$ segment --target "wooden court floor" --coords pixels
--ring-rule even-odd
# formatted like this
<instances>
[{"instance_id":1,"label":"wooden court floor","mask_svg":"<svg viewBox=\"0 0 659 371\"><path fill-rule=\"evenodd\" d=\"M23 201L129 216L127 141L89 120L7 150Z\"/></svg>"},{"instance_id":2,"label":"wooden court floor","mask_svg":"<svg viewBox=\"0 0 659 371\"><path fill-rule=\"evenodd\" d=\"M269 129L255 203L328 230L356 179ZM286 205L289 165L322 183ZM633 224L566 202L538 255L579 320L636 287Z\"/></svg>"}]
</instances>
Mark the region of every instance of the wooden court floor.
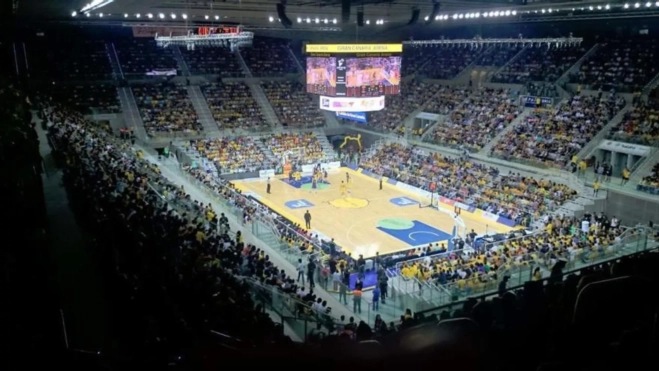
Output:
<instances>
[{"instance_id":1,"label":"wooden court floor","mask_svg":"<svg viewBox=\"0 0 659 371\"><path fill-rule=\"evenodd\" d=\"M361 254L365 257L374 256L376 252L384 254L410 249L415 246L425 246L429 243L438 243L448 245L448 241L456 231L456 223L460 233L473 229L479 234L487 232L505 232L512 229L487 220L479 216L464 212L460 215L461 223L454 220L452 206L440 205L442 211L432 208L419 208L419 202L427 203L414 194L383 182L383 189L379 191L379 181L344 167L329 174L329 184L315 191L311 189L309 179L303 178L302 183L289 184L287 178L282 177L271 182L271 194L266 193L266 180L254 179L232 182L242 191L258 195L259 200L290 220L304 226L304 214L308 209L312 217L311 225L312 233L318 233L321 238L334 238L336 243L355 257ZM342 198L339 188L341 181L346 181L346 173L350 174L351 184L348 188L349 194Z\"/></svg>"}]
</instances>

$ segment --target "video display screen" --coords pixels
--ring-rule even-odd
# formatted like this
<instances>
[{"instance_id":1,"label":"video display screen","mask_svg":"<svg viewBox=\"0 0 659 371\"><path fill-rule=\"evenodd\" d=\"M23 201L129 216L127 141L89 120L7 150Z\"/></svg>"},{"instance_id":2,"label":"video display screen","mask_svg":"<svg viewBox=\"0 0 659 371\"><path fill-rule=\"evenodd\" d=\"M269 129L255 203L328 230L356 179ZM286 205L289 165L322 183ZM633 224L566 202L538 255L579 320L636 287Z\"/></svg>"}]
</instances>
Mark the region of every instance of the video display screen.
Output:
<instances>
[{"instance_id":1,"label":"video display screen","mask_svg":"<svg viewBox=\"0 0 659 371\"><path fill-rule=\"evenodd\" d=\"M334 96L336 92L336 57L308 57L307 62L306 81L308 93L324 95Z\"/></svg>"},{"instance_id":2,"label":"video display screen","mask_svg":"<svg viewBox=\"0 0 659 371\"><path fill-rule=\"evenodd\" d=\"M347 69L345 77L346 85L346 96L351 97L362 97L386 95L394 95L400 93L401 65L402 58L399 56L383 57L347 58Z\"/></svg>"},{"instance_id":3,"label":"video display screen","mask_svg":"<svg viewBox=\"0 0 659 371\"><path fill-rule=\"evenodd\" d=\"M402 56L389 56L369 57L339 56L327 57L307 57L307 64L306 79L308 93L340 97L372 97L384 95L395 95L400 93L401 66Z\"/></svg>"}]
</instances>

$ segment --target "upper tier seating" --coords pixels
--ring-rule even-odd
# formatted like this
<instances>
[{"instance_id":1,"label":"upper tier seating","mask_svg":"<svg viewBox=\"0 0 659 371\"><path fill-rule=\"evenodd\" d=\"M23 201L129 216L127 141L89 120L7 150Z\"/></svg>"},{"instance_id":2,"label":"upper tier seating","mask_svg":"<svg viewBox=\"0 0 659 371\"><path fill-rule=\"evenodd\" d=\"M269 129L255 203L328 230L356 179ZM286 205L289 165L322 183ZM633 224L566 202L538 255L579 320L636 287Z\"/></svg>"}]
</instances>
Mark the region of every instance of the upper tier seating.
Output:
<instances>
[{"instance_id":1,"label":"upper tier seating","mask_svg":"<svg viewBox=\"0 0 659 371\"><path fill-rule=\"evenodd\" d=\"M96 41L76 41L56 42L49 40L26 44L28 63L30 70L31 77L41 79L74 81L107 80L112 80L112 70L104 42Z\"/></svg>"},{"instance_id":2,"label":"upper tier seating","mask_svg":"<svg viewBox=\"0 0 659 371\"><path fill-rule=\"evenodd\" d=\"M635 103L632 109L626 113L624 118L619 124L612 128L608 137L613 140L648 145L656 145L659 138L659 102L651 100L647 102L640 100Z\"/></svg>"},{"instance_id":3,"label":"upper tier seating","mask_svg":"<svg viewBox=\"0 0 659 371\"><path fill-rule=\"evenodd\" d=\"M402 125L405 118L416 110L422 107L424 103L429 101L440 89L442 85L415 82L402 82L400 95L387 96L385 100L385 109L369 113L368 125L375 128L386 131L392 131Z\"/></svg>"},{"instance_id":4,"label":"upper tier seating","mask_svg":"<svg viewBox=\"0 0 659 371\"><path fill-rule=\"evenodd\" d=\"M425 112L443 115L447 115L457 108L459 104L463 103L470 93L470 91L466 87L458 86L444 86L446 87L441 87L436 97L430 100L425 106L423 110Z\"/></svg>"},{"instance_id":5,"label":"upper tier seating","mask_svg":"<svg viewBox=\"0 0 659 371\"><path fill-rule=\"evenodd\" d=\"M521 225L528 225L531 216L557 209L561 204L576 196L576 192L564 185L544 180L539 180L514 174L501 175L497 169L472 162L468 160L445 157L438 154L429 154L412 147L406 147L399 144L387 144L378 150L372 157L361 162L360 166L375 173L427 190L431 182L436 182L439 193L444 196L510 219Z\"/></svg>"},{"instance_id":6,"label":"upper tier seating","mask_svg":"<svg viewBox=\"0 0 659 371\"><path fill-rule=\"evenodd\" d=\"M659 71L659 43L656 38L643 38L634 39L614 40L605 44L583 63L578 73L570 76L571 82L588 85L591 90L601 89L606 90L615 89L616 92L633 92L640 91Z\"/></svg>"},{"instance_id":7,"label":"upper tier seating","mask_svg":"<svg viewBox=\"0 0 659 371\"><path fill-rule=\"evenodd\" d=\"M215 169L220 174L250 172L274 168L274 164L268 159L266 155L251 137L222 137L216 138L190 141L186 148L192 151L194 155L200 156L204 160L201 165L203 169Z\"/></svg>"},{"instance_id":8,"label":"upper tier seating","mask_svg":"<svg viewBox=\"0 0 659 371\"><path fill-rule=\"evenodd\" d=\"M284 133L272 134L271 136L263 138L264 145L276 156L280 159L286 151L293 150L301 150L303 155L301 159L303 163L308 164L312 163L314 164L325 158L321 144L316 135L310 132L303 132L301 133Z\"/></svg>"},{"instance_id":9,"label":"upper tier seating","mask_svg":"<svg viewBox=\"0 0 659 371\"><path fill-rule=\"evenodd\" d=\"M264 38L254 38L252 48L244 48L240 50L242 56L254 77L281 77L287 74L294 74L300 72L288 49L288 41L280 39Z\"/></svg>"},{"instance_id":10,"label":"upper tier seating","mask_svg":"<svg viewBox=\"0 0 659 371\"><path fill-rule=\"evenodd\" d=\"M200 86L216 122L220 128L236 129L257 130L263 129L269 126L264 117L257 102L253 98L249 87L244 82L230 82L226 83L217 83Z\"/></svg>"},{"instance_id":11,"label":"upper tier seating","mask_svg":"<svg viewBox=\"0 0 659 371\"><path fill-rule=\"evenodd\" d=\"M271 104L280 121L284 126L293 127L317 127L325 124L325 119L320 111L319 106L314 97L306 93L306 87L298 82L265 82L261 84L266 96Z\"/></svg>"},{"instance_id":12,"label":"upper tier seating","mask_svg":"<svg viewBox=\"0 0 659 371\"><path fill-rule=\"evenodd\" d=\"M418 71L419 75L432 79L451 79L455 77L467 67L476 57L482 51L481 49L440 47L438 48L427 48L428 52L424 51L423 56L426 60L419 59L419 64L423 66Z\"/></svg>"},{"instance_id":13,"label":"upper tier seating","mask_svg":"<svg viewBox=\"0 0 659 371\"><path fill-rule=\"evenodd\" d=\"M188 96L186 87L167 83L161 84L144 84L131 86L134 94L137 105L140 110L146 132L150 135L157 135L161 134L182 132L188 134L197 134L203 130L202 124L198 121L196 112Z\"/></svg>"},{"instance_id":14,"label":"upper tier seating","mask_svg":"<svg viewBox=\"0 0 659 371\"><path fill-rule=\"evenodd\" d=\"M148 38L133 38L133 39L119 41L114 43L115 48L121 67L123 73L125 77L143 78L149 72L156 70L162 70L179 69L176 61L174 57L174 52L172 48L164 48L157 46L155 40Z\"/></svg>"},{"instance_id":15,"label":"upper tier seating","mask_svg":"<svg viewBox=\"0 0 659 371\"><path fill-rule=\"evenodd\" d=\"M523 48L518 46L513 47L503 46L497 46L490 48L481 55L476 62L477 65L486 66L492 66L499 67L505 65L511 59L517 55Z\"/></svg>"},{"instance_id":16,"label":"upper tier seating","mask_svg":"<svg viewBox=\"0 0 659 371\"><path fill-rule=\"evenodd\" d=\"M111 84L76 85L61 83L50 84L37 88L38 95L52 97L53 101L61 104L65 107L86 114L98 113L101 114L108 114L117 113L121 111L117 88Z\"/></svg>"},{"instance_id":17,"label":"upper tier seating","mask_svg":"<svg viewBox=\"0 0 659 371\"><path fill-rule=\"evenodd\" d=\"M554 83L558 79L586 53L587 49L581 46L552 47L540 46L538 47L527 47L517 59L493 76L492 82L520 84L524 84L530 81L538 81Z\"/></svg>"},{"instance_id":18,"label":"upper tier seating","mask_svg":"<svg viewBox=\"0 0 659 371\"><path fill-rule=\"evenodd\" d=\"M468 102L460 109L452 112L451 117L442 123L435 125L432 133L428 134L427 141L438 144L448 145L454 147L462 147L478 152L484 145L495 137L500 132L520 113L520 109L515 105L515 100L508 89L491 89L487 88L479 91L468 98Z\"/></svg>"},{"instance_id":19,"label":"upper tier seating","mask_svg":"<svg viewBox=\"0 0 659 371\"><path fill-rule=\"evenodd\" d=\"M229 48L219 47L205 47L192 50L184 48L179 49L187 65L189 72L193 75L218 75L222 78L237 77L244 77L245 75L239 63L237 58Z\"/></svg>"},{"instance_id":20,"label":"upper tier seating","mask_svg":"<svg viewBox=\"0 0 659 371\"><path fill-rule=\"evenodd\" d=\"M588 143L625 105L624 99L611 97L600 100L594 96L574 96L570 101L562 105L558 113L553 114L553 112L531 115L523 122L516 125L514 129L498 142L492 150L494 154L508 158L529 159L553 166L562 167Z\"/></svg>"}]
</instances>

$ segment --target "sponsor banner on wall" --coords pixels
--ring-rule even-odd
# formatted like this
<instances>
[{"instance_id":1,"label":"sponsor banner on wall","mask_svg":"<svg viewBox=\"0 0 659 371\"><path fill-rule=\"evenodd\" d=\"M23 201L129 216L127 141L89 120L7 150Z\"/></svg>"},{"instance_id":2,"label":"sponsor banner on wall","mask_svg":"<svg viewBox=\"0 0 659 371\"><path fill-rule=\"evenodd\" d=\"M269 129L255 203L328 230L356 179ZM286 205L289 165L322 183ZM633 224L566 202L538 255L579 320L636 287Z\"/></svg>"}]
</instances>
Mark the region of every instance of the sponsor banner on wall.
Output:
<instances>
[{"instance_id":1,"label":"sponsor banner on wall","mask_svg":"<svg viewBox=\"0 0 659 371\"><path fill-rule=\"evenodd\" d=\"M525 107L534 108L546 108L551 107L553 103L553 99L548 97L526 96L522 97L524 104Z\"/></svg>"},{"instance_id":2,"label":"sponsor banner on wall","mask_svg":"<svg viewBox=\"0 0 659 371\"><path fill-rule=\"evenodd\" d=\"M336 112L337 119L338 118L345 119L361 123L366 123L367 121L367 116L366 112Z\"/></svg>"},{"instance_id":3,"label":"sponsor banner on wall","mask_svg":"<svg viewBox=\"0 0 659 371\"><path fill-rule=\"evenodd\" d=\"M320 96L320 109L336 112L369 112L382 110L385 106L385 97L383 96L375 97L343 98Z\"/></svg>"},{"instance_id":4,"label":"sponsor banner on wall","mask_svg":"<svg viewBox=\"0 0 659 371\"><path fill-rule=\"evenodd\" d=\"M511 227L515 227L516 225L515 221L512 220L504 217L499 217L497 221L498 223Z\"/></svg>"},{"instance_id":5,"label":"sponsor banner on wall","mask_svg":"<svg viewBox=\"0 0 659 371\"><path fill-rule=\"evenodd\" d=\"M440 115L431 113L421 112L416 117L416 118L433 121L437 121L440 117Z\"/></svg>"},{"instance_id":6,"label":"sponsor banner on wall","mask_svg":"<svg viewBox=\"0 0 659 371\"><path fill-rule=\"evenodd\" d=\"M275 170L273 169L268 169L266 170L260 170L259 173L259 178L263 178L274 177L275 175Z\"/></svg>"},{"instance_id":7,"label":"sponsor banner on wall","mask_svg":"<svg viewBox=\"0 0 659 371\"><path fill-rule=\"evenodd\" d=\"M188 30L184 28L178 27L162 27L146 26L142 27L140 26L135 26L131 28L133 32L133 37L140 38L144 38L148 37L151 38L155 38L156 34L160 36L184 36L188 34Z\"/></svg>"},{"instance_id":8,"label":"sponsor banner on wall","mask_svg":"<svg viewBox=\"0 0 659 371\"><path fill-rule=\"evenodd\" d=\"M449 205L449 206L453 206L455 203L455 201L442 196L440 196L440 203L443 203Z\"/></svg>"},{"instance_id":9,"label":"sponsor banner on wall","mask_svg":"<svg viewBox=\"0 0 659 371\"><path fill-rule=\"evenodd\" d=\"M499 216L495 214L486 211L482 211L481 214L485 219L491 220L496 222L499 220Z\"/></svg>"},{"instance_id":10,"label":"sponsor banner on wall","mask_svg":"<svg viewBox=\"0 0 659 371\"><path fill-rule=\"evenodd\" d=\"M646 146L615 141L607 140L603 140L600 144L598 148L604 150L631 155L640 156L647 156L651 149L651 148Z\"/></svg>"},{"instance_id":11,"label":"sponsor banner on wall","mask_svg":"<svg viewBox=\"0 0 659 371\"><path fill-rule=\"evenodd\" d=\"M346 79L347 71L347 65L346 58L340 57L335 58L336 62L335 71L336 69L336 74L335 95L341 97L345 97L347 93Z\"/></svg>"},{"instance_id":12,"label":"sponsor banner on wall","mask_svg":"<svg viewBox=\"0 0 659 371\"><path fill-rule=\"evenodd\" d=\"M476 211L476 208L472 206L470 206L460 202L455 202L454 205L459 208L461 209L472 213Z\"/></svg>"},{"instance_id":13,"label":"sponsor banner on wall","mask_svg":"<svg viewBox=\"0 0 659 371\"><path fill-rule=\"evenodd\" d=\"M177 70L175 69L155 69L157 70L153 70L146 73L147 76L177 76Z\"/></svg>"}]
</instances>

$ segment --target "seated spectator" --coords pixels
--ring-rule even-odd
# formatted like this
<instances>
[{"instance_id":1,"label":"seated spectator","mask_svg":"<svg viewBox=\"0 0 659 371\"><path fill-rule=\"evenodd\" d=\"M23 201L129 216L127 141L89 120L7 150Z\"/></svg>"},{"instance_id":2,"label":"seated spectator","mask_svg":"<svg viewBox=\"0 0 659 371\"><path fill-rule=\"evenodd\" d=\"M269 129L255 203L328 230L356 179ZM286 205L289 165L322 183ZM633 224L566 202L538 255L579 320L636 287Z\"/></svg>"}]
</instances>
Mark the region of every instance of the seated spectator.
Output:
<instances>
[{"instance_id":1,"label":"seated spectator","mask_svg":"<svg viewBox=\"0 0 659 371\"><path fill-rule=\"evenodd\" d=\"M656 163L653 167L650 173L641 180L639 189L640 189L649 193L659 194L659 163Z\"/></svg>"},{"instance_id":2,"label":"seated spectator","mask_svg":"<svg viewBox=\"0 0 659 371\"><path fill-rule=\"evenodd\" d=\"M492 82L518 84L525 84L532 81L554 83L588 51L585 46L569 46L561 47L540 45L536 47L527 47L518 58L509 64L492 77ZM530 95L543 96L547 95L529 93Z\"/></svg>"},{"instance_id":3,"label":"seated spectator","mask_svg":"<svg viewBox=\"0 0 659 371\"><path fill-rule=\"evenodd\" d=\"M436 183L437 189L441 195L510 219L521 225L528 225L532 215L557 209L561 204L575 197L576 192L561 184L521 176L517 174L502 176L497 169L475 163L468 160L445 157L438 154L427 154L423 151L398 144L390 144L382 147L371 157L360 164L361 167L378 174L427 190L432 182Z\"/></svg>"},{"instance_id":4,"label":"seated spectator","mask_svg":"<svg viewBox=\"0 0 659 371\"><path fill-rule=\"evenodd\" d=\"M244 48L240 50L242 56L254 77L282 77L288 74L295 74L300 72L288 48L288 40L269 38L254 38L252 48Z\"/></svg>"},{"instance_id":5,"label":"seated spectator","mask_svg":"<svg viewBox=\"0 0 659 371\"><path fill-rule=\"evenodd\" d=\"M594 96L575 96L561 106L556 113L550 112L536 113L527 117L525 121L520 123L493 147L492 153L509 158L529 159L560 167L565 166L571 158L579 152L625 105L625 100L612 95L601 100Z\"/></svg>"},{"instance_id":6,"label":"seated spectator","mask_svg":"<svg viewBox=\"0 0 659 371\"><path fill-rule=\"evenodd\" d=\"M201 167L212 171L216 170L217 174L225 174L256 171L275 168L275 164L266 155L256 143L249 137L223 137L217 138L190 141L186 148L196 157L200 157L206 161L202 161Z\"/></svg>"},{"instance_id":7,"label":"seated spectator","mask_svg":"<svg viewBox=\"0 0 659 371\"><path fill-rule=\"evenodd\" d=\"M491 140L509 124L519 113L519 109L515 104L515 100L511 95L510 91L505 89L483 89L468 98L466 103L461 108L452 112L450 117L445 122L435 125L433 131L426 139L430 142L468 149L474 151L479 151L485 144Z\"/></svg>"},{"instance_id":8,"label":"seated spectator","mask_svg":"<svg viewBox=\"0 0 659 371\"><path fill-rule=\"evenodd\" d=\"M619 124L612 128L608 137L613 140L648 145L655 145L659 139L659 102L650 100L647 103L639 99L634 105L632 109L626 113L624 118Z\"/></svg>"},{"instance_id":9,"label":"seated spectator","mask_svg":"<svg viewBox=\"0 0 659 371\"><path fill-rule=\"evenodd\" d=\"M413 74L419 71L419 69L423 66L434 56L433 49L424 46L408 45L404 45L401 72L401 76L408 76Z\"/></svg>"},{"instance_id":10,"label":"seated spectator","mask_svg":"<svg viewBox=\"0 0 659 371\"><path fill-rule=\"evenodd\" d=\"M118 94L117 87L111 84L96 84L90 85L59 83L53 83L38 89L38 95L51 97L52 101L61 104L66 108L86 114L108 114L119 113L121 109Z\"/></svg>"},{"instance_id":11,"label":"seated spectator","mask_svg":"<svg viewBox=\"0 0 659 371\"><path fill-rule=\"evenodd\" d=\"M221 78L240 77L244 77L245 75L234 53L229 48L221 47L214 47L199 47L191 50L181 47L179 49L183 58L187 65L189 72L193 75L217 75Z\"/></svg>"},{"instance_id":12,"label":"seated spectator","mask_svg":"<svg viewBox=\"0 0 659 371\"><path fill-rule=\"evenodd\" d=\"M268 149L272 151L275 156L281 159L285 152L291 150L299 150L302 154L301 161L305 164L314 164L325 158L321 144L317 137L312 132L307 132L305 133L285 133L273 134L269 137L263 139L264 143Z\"/></svg>"},{"instance_id":13,"label":"seated spectator","mask_svg":"<svg viewBox=\"0 0 659 371\"><path fill-rule=\"evenodd\" d=\"M475 64L481 66L490 66L499 67L505 65L510 60L514 57L522 50L522 46L493 46L488 49L480 56L478 58Z\"/></svg>"},{"instance_id":14,"label":"seated spectator","mask_svg":"<svg viewBox=\"0 0 659 371\"><path fill-rule=\"evenodd\" d=\"M448 86L444 87L441 87L436 97L428 102L423 109L425 112L443 115L448 115L462 103L466 100L470 93L470 92L466 87L456 86Z\"/></svg>"},{"instance_id":15,"label":"seated spectator","mask_svg":"<svg viewBox=\"0 0 659 371\"><path fill-rule=\"evenodd\" d=\"M143 78L148 73L157 70L179 70L172 48L165 48L157 46L155 40L148 38L134 38L127 40L122 40L114 43L114 45L121 68L125 77Z\"/></svg>"},{"instance_id":16,"label":"seated spectator","mask_svg":"<svg viewBox=\"0 0 659 371\"><path fill-rule=\"evenodd\" d=\"M404 124L404 120L412 113L423 106L425 102L431 100L436 93L440 90L441 86L436 84L421 83L414 81L410 82L403 82L401 85L401 94L397 95L387 96L385 103L385 109L369 113L368 125L385 131L392 131L396 130Z\"/></svg>"},{"instance_id":17,"label":"seated spectator","mask_svg":"<svg viewBox=\"0 0 659 371\"><path fill-rule=\"evenodd\" d=\"M320 111L319 106L312 95L306 94L306 87L298 82L281 81L262 82L262 87L279 120L284 126L305 128L306 127L317 127L325 124L325 119L323 115Z\"/></svg>"},{"instance_id":18,"label":"seated spectator","mask_svg":"<svg viewBox=\"0 0 659 371\"><path fill-rule=\"evenodd\" d=\"M52 81L68 81L111 80L113 75L105 43L101 41L77 40L73 39L60 41L48 38L43 41L37 41L26 44L27 60L32 78L48 79Z\"/></svg>"},{"instance_id":19,"label":"seated spectator","mask_svg":"<svg viewBox=\"0 0 659 371\"><path fill-rule=\"evenodd\" d=\"M155 135L181 132L189 134L196 134L202 131L203 127L198 120L195 110L189 98L185 87L169 83L164 83L160 84L153 84L131 85L137 105L140 111L146 132L150 135Z\"/></svg>"},{"instance_id":20,"label":"seated spectator","mask_svg":"<svg viewBox=\"0 0 659 371\"><path fill-rule=\"evenodd\" d=\"M640 36L634 39L614 40L606 43L582 64L579 72L570 76L570 82L588 85L591 90L601 89L606 91L613 90L617 92L633 92L643 88L659 71L657 67L659 60L659 43L656 38Z\"/></svg>"},{"instance_id":21,"label":"seated spectator","mask_svg":"<svg viewBox=\"0 0 659 371\"><path fill-rule=\"evenodd\" d=\"M244 82L229 82L227 83L217 83L200 86L216 122L220 128L234 129L261 130L270 126L265 119L258 104L252 96L250 88Z\"/></svg>"}]
</instances>

